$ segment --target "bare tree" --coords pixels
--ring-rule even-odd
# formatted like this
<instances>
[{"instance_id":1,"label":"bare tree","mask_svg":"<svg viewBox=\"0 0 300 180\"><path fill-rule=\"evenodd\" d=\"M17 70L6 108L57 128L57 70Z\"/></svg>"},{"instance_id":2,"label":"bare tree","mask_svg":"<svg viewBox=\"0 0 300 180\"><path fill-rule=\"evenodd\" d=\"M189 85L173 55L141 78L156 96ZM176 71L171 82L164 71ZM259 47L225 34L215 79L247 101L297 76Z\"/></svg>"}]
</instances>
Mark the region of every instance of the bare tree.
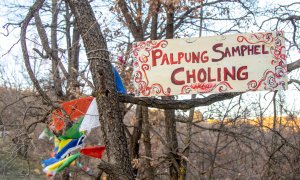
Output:
<instances>
[{"instance_id":1,"label":"bare tree","mask_svg":"<svg viewBox=\"0 0 300 180\"><path fill-rule=\"evenodd\" d=\"M242 178L295 178L299 174L298 155L299 149L298 134L287 130L281 122L280 129L276 128L278 114L277 109L279 103L280 115L289 112L284 110L283 102L278 100L275 93L270 102L274 106L273 123L273 128L266 126L264 117L266 109L260 102L261 98L253 106L260 110L251 113L259 115L259 128L247 122L251 110L246 106L245 93L227 93L198 96L189 100L178 100L174 97L154 98L141 98L117 94L111 64L113 55L108 49L130 49L132 41L142 41L149 38L153 40L163 38L187 37L202 34L224 34L234 32L244 32L251 26L265 30L267 23L277 24L270 29L277 30L286 25L292 27L292 32L287 39L288 43L287 50L299 49L298 42L299 23L298 12L294 9L300 4L280 5L262 10L258 8L257 1L230 1L212 0L196 2L166 1L153 0L149 1L129 1L123 0L102 2L111 4L111 9L118 21L115 25L124 26L113 32L107 27L101 30L91 4L96 3L85 0L47 1L37 0L30 8L22 23L20 38L25 65L30 78L34 86L49 109L36 123L44 122L51 109L60 107L54 100L75 98L81 86L79 79L84 73L79 72L80 40L82 39L87 59L93 82L93 94L97 99L104 142L107 146L107 153L108 161L101 161L98 166L100 170L99 177L103 170L114 179L133 179L137 177L143 177L147 179L153 179L161 175L170 179L184 179L237 177ZM29 47L28 29L29 25L34 25L41 45L33 50L41 59L49 60L51 67L51 82L56 98L51 97L32 68L31 59L31 51ZM124 127L123 110L121 103L136 104L136 124L131 128ZM221 121L213 124L204 121L198 122L193 122L194 108L199 107L209 106L209 113L204 114L205 119L215 116ZM158 126L152 125L148 107L164 109L164 122ZM300 59L287 64L289 74L300 67ZM133 72L128 61L121 69L124 76ZM28 133L23 136L18 136L13 142L26 142L29 138ZM187 118L185 114L181 117L176 113L176 109L190 110ZM51 12L50 22L40 17L46 10ZM59 44L61 37L64 37L65 48ZM117 47L108 47L107 42L115 43ZM270 17L260 22L261 15ZM161 167L168 170L166 174L158 169ZM157 152L158 147L162 147L165 151ZM186 131L179 131L184 124ZM230 100L231 103L222 103L223 100ZM27 130L29 131L35 125L30 125ZM294 79L292 83L297 84L298 80ZM85 81L90 83L88 78L84 77ZM130 60L125 52L126 60ZM67 53L66 60L62 57ZM62 11L64 16L59 16ZM26 153L21 152L26 158ZM224 22L222 26L217 24ZM154 137L158 143L154 143Z\"/></svg>"}]
</instances>

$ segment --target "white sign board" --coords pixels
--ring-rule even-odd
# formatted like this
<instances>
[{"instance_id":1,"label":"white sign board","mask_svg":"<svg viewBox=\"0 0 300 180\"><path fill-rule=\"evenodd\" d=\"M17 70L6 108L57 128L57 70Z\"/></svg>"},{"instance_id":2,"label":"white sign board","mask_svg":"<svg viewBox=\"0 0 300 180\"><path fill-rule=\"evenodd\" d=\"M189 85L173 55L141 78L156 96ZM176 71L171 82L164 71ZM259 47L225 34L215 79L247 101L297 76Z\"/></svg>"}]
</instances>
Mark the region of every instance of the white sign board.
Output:
<instances>
[{"instance_id":1,"label":"white sign board","mask_svg":"<svg viewBox=\"0 0 300 180\"><path fill-rule=\"evenodd\" d=\"M264 32L248 34L227 35L196 38L158 40L154 40L133 43L132 55L134 59L134 71L133 80L136 90L136 96L165 96L187 94L218 93L225 92L237 92L267 90L276 90L287 89L287 79L286 56L283 32Z\"/></svg>"}]
</instances>

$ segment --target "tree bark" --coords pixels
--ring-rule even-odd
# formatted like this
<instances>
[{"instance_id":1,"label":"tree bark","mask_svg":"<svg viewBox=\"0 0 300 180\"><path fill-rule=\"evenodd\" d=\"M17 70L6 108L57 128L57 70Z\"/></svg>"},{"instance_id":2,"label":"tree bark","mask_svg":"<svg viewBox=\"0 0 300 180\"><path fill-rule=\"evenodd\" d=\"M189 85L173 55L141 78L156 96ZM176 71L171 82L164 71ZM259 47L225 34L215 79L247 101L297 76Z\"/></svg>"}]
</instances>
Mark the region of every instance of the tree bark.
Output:
<instances>
[{"instance_id":1,"label":"tree bark","mask_svg":"<svg viewBox=\"0 0 300 180\"><path fill-rule=\"evenodd\" d=\"M156 40L158 37L157 33L158 25L158 15L161 4L159 0L154 0L150 2L154 4L151 6L152 14L151 28L150 35L151 40Z\"/></svg>"},{"instance_id":2,"label":"tree bark","mask_svg":"<svg viewBox=\"0 0 300 180\"><path fill-rule=\"evenodd\" d=\"M68 71L70 76L67 80L67 89L66 94L69 99L73 99L76 95L77 90L78 92L79 87L79 83L77 80L78 76L79 64L79 58L80 46L79 42L80 38L80 35L76 27L73 28L73 33L71 38L71 14L68 6L66 6L66 13L65 17L66 25L66 38L67 42L68 62Z\"/></svg>"},{"instance_id":3,"label":"tree bark","mask_svg":"<svg viewBox=\"0 0 300 180\"><path fill-rule=\"evenodd\" d=\"M192 130L193 120L195 109L196 108L191 108L189 112L189 115L187 120L186 129L187 134L186 137L184 144L185 145L183 154L186 158L190 158L189 157L192 141ZM185 160L181 163L183 171L182 176L182 180L185 180L187 176L188 168L188 162ZM196 95L194 93L191 97L191 99L195 99Z\"/></svg>"},{"instance_id":4,"label":"tree bark","mask_svg":"<svg viewBox=\"0 0 300 180\"><path fill-rule=\"evenodd\" d=\"M136 41L142 41L144 37L143 35L144 35L142 24L141 21L140 23L138 18L136 23L134 20L130 14L130 13L127 6L126 2L123 0L117 0L117 4L121 11L125 20L127 26L131 32L133 36Z\"/></svg>"},{"instance_id":5,"label":"tree bark","mask_svg":"<svg viewBox=\"0 0 300 180\"><path fill-rule=\"evenodd\" d=\"M177 134L176 125L175 112L174 108L169 110L165 110L165 118L166 138L168 139L170 151L168 154L168 156L172 162L169 168L170 174L170 179L175 180L179 179L180 173L180 160L177 154L178 150L178 145ZM172 39L174 36L174 7L173 2L168 2L166 5L167 20L166 29L166 39ZM171 97L164 97L161 99L166 100L171 100L175 98Z\"/></svg>"},{"instance_id":6,"label":"tree bark","mask_svg":"<svg viewBox=\"0 0 300 180\"><path fill-rule=\"evenodd\" d=\"M139 159L140 156L139 155L140 144L139 142L141 137L142 125L143 123L142 108L141 106L137 106L136 111L136 121L134 125L133 131L131 139L130 148L130 156L131 160L135 159ZM135 175L136 176L138 172L138 168L136 168L133 170Z\"/></svg>"},{"instance_id":7,"label":"tree bark","mask_svg":"<svg viewBox=\"0 0 300 180\"><path fill-rule=\"evenodd\" d=\"M179 173L180 161L177 154L178 150L178 143L177 136L176 127L175 110L165 110L165 121L166 139L168 140L168 144L170 151L169 153L168 151L168 157L169 157L171 162L172 162L169 168L170 174L170 179L175 180L177 180L179 177L180 171ZM168 98L170 97L165 97Z\"/></svg>"},{"instance_id":8,"label":"tree bark","mask_svg":"<svg viewBox=\"0 0 300 180\"><path fill-rule=\"evenodd\" d=\"M59 9L57 7L58 5L57 0L52 0L52 13L51 32L51 44L52 52L51 52L54 57L58 57L58 46L57 41L58 43L57 36L57 25ZM52 70L53 80L55 93L59 98L63 97L62 84L59 71L59 59L53 58L52 61Z\"/></svg>"},{"instance_id":9,"label":"tree bark","mask_svg":"<svg viewBox=\"0 0 300 180\"><path fill-rule=\"evenodd\" d=\"M32 82L34 86L42 97L45 102L50 105L53 105L53 103L50 98L43 90L34 74L34 73L31 67L30 62L27 46L26 41L26 36L27 28L31 19L33 18L35 13L41 8L44 2L44 0L40 0L42 1L36 1L26 16L22 24L21 29L21 35L20 33L22 51L26 69Z\"/></svg>"},{"instance_id":10,"label":"tree bark","mask_svg":"<svg viewBox=\"0 0 300 180\"><path fill-rule=\"evenodd\" d=\"M149 122L148 109L147 107L142 107L143 122L143 141L145 149L145 154L146 158L145 162L145 179L150 180L154 180L155 175L154 170L154 169L151 163L152 155L151 139L150 132L150 126L151 126Z\"/></svg>"},{"instance_id":11,"label":"tree bark","mask_svg":"<svg viewBox=\"0 0 300 180\"><path fill-rule=\"evenodd\" d=\"M87 53L87 57L90 63L90 68L95 88L95 92L98 105L102 131L103 131L104 140L107 147L107 153L110 170L106 167L105 171L114 179L134 179L134 175L132 170L127 147L127 141L122 120L122 116L119 105L118 97L114 80L114 77L111 64L109 60L109 54L107 50L107 45L94 14L91 6L87 0L66 0L72 11L75 17L75 25L78 29L82 38Z\"/></svg>"}]
</instances>

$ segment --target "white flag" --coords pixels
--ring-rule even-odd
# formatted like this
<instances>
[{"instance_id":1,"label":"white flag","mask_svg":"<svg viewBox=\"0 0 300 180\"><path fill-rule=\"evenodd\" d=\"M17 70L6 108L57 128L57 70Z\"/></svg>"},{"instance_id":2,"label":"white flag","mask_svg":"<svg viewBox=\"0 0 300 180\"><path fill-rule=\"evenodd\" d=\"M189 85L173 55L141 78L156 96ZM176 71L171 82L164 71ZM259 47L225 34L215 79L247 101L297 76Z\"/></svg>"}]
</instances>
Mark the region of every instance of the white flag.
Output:
<instances>
[{"instance_id":1,"label":"white flag","mask_svg":"<svg viewBox=\"0 0 300 180\"><path fill-rule=\"evenodd\" d=\"M98 109L96 101L96 99L94 98L91 103L86 113L79 129L81 131L89 131L93 128L100 126L99 117Z\"/></svg>"},{"instance_id":2,"label":"white flag","mask_svg":"<svg viewBox=\"0 0 300 180\"><path fill-rule=\"evenodd\" d=\"M39 136L38 139L49 139L51 141L52 140L54 136L48 128L45 128Z\"/></svg>"}]
</instances>

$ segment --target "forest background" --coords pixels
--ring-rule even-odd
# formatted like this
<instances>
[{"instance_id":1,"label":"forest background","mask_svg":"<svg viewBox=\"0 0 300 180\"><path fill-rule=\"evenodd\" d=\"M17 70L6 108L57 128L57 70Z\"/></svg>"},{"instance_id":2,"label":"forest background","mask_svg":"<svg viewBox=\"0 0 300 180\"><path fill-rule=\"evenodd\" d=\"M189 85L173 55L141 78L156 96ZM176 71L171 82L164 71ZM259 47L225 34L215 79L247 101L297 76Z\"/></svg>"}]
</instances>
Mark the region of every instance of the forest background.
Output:
<instances>
[{"instance_id":1,"label":"forest background","mask_svg":"<svg viewBox=\"0 0 300 180\"><path fill-rule=\"evenodd\" d=\"M95 95L99 107L101 127L94 129L87 141L91 144L105 144L108 148L104 158L100 161L83 158L79 160L89 166L93 171L92 176L73 166L55 178L72 179L99 179L107 176L113 179L235 179L293 179L300 177L299 108L298 102L299 98L300 36L299 30L300 20L300 3L292 0L278 1L250 0L207 0L201 1L151 0L147 1L139 0L130 1L122 0L110 1L64 0L51 0L9 1L5 0L0 2L1 9L0 78L0 129L1 133L0 168L1 177L8 179L23 178L44 179L40 164L40 160L47 158L52 150L53 142L37 138L51 120L51 112L59 106L59 102L91 95ZM132 59L130 55L132 43L136 41L231 34L282 30L285 32L289 83L289 91L210 94L155 98L137 98L130 95L117 94L111 69L111 63L117 68L128 91L132 92Z\"/></svg>"}]
</instances>

